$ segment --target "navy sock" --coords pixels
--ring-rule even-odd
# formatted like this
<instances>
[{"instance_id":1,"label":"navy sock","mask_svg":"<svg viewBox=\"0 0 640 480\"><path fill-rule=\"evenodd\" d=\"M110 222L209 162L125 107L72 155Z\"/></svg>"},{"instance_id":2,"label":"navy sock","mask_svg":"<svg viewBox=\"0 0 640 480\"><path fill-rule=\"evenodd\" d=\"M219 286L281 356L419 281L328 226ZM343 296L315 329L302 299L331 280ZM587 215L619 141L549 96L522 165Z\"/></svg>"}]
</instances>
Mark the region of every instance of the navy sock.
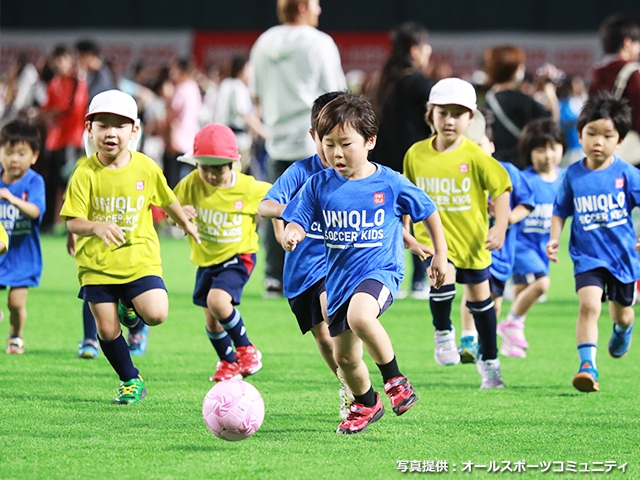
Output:
<instances>
[{"instance_id":1,"label":"navy sock","mask_svg":"<svg viewBox=\"0 0 640 480\"><path fill-rule=\"evenodd\" d=\"M83 301L83 310L82 315L83 319L84 339L89 339L97 341L97 329L94 317L90 309L88 301Z\"/></svg>"},{"instance_id":2,"label":"navy sock","mask_svg":"<svg viewBox=\"0 0 640 480\"><path fill-rule=\"evenodd\" d=\"M110 341L105 341L99 338L99 342L103 353L118 375L121 381L125 382L139 376L139 370L133 365L127 344L122 334L114 340Z\"/></svg>"},{"instance_id":3,"label":"navy sock","mask_svg":"<svg viewBox=\"0 0 640 480\"><path fill-rule=\"evenodd\" d=\"M234 308L232 314L227 318L223 320L220 320L220 323L230 337L235 347L243 347L252 345L246 334L246 329L239 311Z\"/></svg>"},{"instance_id":4,"label":"navy sock","mask_svg":"<svg viewBox=\"0 0 640 480\"><path fill-rule=\"evenodd\" d=\"M482 356L482 360L492 360L497 358L497 332L496 334L497 321L493 298L489 298L484 301L476 302L467 301L466 305L473 316L479 339L480 347L480 353Z\"/></svg>"},{"instance_id":5,"label":"navy sock","mask_svg":"<svg viewBox=\"0 0 640 480\"><path fill-rule=\"evenodd\" d=\"M367 407L373 407L376 403L376 396L372 386L367 392L362 395L355 395L354 393L354 398L355 402L360 403Z\"/></svg>"},{"instance_id":6,"label":"navy sock","mask_svg":"<svg viewBox=\"0 0 640 480\"><path fill-rule=\"evenodd\" d=\"M220 359L229 362L237 362L234 352L230 337L229 336L226 331L218 333L213 333L208 331L208 329L205 329L208 337L212 345L216 351Z\"/></svg>"},{"instance_id":7,"label":"navy sock","mask_svg":"<svg viewBox=\"0 0 640 480\"><path fill-rule=\"evenodd\" d=\"M454 283L449 285L445 285L438 289L431 287L429 301L433 319L433 324L436 330L441 331L450 330L452 329L451 314L452 304L456 294Z\"/></svg>"},{"instance_id":8,"label":"navy sock","mask_svg":"<svg viewBox=\"0 0 640 480\"><path fill-rule=\"evenodd\" d=\"M389 363L381 365L382 364L376 364L380 371L382 375L383 381L385 384L393 378L398 377L403 375L400 372L397 363L395 355L394 357Z\"/></svg>"}]
</instances>

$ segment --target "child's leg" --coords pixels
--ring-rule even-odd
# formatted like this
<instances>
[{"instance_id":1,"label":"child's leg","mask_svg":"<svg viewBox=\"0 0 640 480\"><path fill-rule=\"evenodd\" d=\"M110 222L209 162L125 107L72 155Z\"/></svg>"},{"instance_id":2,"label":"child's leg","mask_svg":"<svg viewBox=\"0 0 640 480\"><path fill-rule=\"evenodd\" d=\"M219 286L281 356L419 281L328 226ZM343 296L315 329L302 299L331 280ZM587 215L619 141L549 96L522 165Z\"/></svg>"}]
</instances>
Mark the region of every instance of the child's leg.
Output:
<instances>
[{"instance_id":1,"label":"child's leg","mask_svg":"<svg viewBox=\"0 0 640 480\"><path fill-rule=\"evenodd\" d=\"M167 291L161 288L153 288L138 295L131 300L136 311L145 323L150 326L155 326L164 323L168 315L169 308Z\"/></svg>"},{"instance_id":2,"label":"child's leg","mask_svg":"<svg viewBox=\"0 0 640 480\"><path fill-rule=\"evenodd\" d=\"M212 345L216 351L220 359L229 362L236 362L236 359L231 339L222 326L208 308L204 308L205 319L206 323L206 333Z\"/></svg>"},{"instance_id":3,"label":"child's leg","mask_svg":"<svg viewBox=\"0 0 640 480\"><path fill-rule=\"evenodd\" d=\"M19 287L17 288L11 287L8 296L8 307L10 314L10 331L9 333L10 337L22 337L23 331L27 316L26 303L28 292L28 287Z\"/></svg>"},{"instance_id":4,"label":"child's leg","mask_svg":"<svg viewBox=\"0 0 640 480\"><path fill-rule=\"evenodd\" d=\"M246 328L240 313L232 304L232 296L226 291L221 289L211 288L207 296L207 306L213 317L218 323L219 326L211 325L219 334L219 328L223 329L227 332L236 348L240 347L244 347L252 345L247 336L246 332Z\"/></svg>"},{"instance_id":5,"label":"child's leg","mask_svg":"<svg viewBox=\"0 0 640 480\"><path fill-rule=\"evenodd\" d=\"M615 301L611 301L613 302L609 302L609 313L611 318L619 329L619 331L626 331L634 322L635 314L633 306L624 306L619 303Z\"/></svg>"},{"instance_id":6,"label":"child's leg","mask_svg":"<svg viewBox=\"0 0 640 480\"><path fill-rule=\"evenodd\" d=\"M635 313L632 305L624 305L616 301L609 301L609 310L610 316L614 322L612 334L609 341L608 350L611 356L615 358L620 358L626 355L630 347Z\"/></svg>"},{"instance_id":7,"label":"child's leg","mask_svg":"<svg viewBox=\"0 0 640 480\"><path fill-rule=\"evenodd\" d=\"M474 363L477 359L479 346L478 345L478 335L473 317L466 304L467 303L466 294L463 292L460 309L462 322L462 330L460 338L460 346L458 350L460 357L460 361L463 363Z\"/></svg>"},{"instance_id":8,"label":"child's leg","mask_svg":"<svg viewBox=\"0 0 640 480\"><path fill-rule=\"evenodd\" d=\"M491 297L490 290L489 279L479 283L469 283L465 284L465 294L468 299L467 306L473 316L476 328L478 332L481 353L483 361L492 360L497 358L497 348L496 329L497 323L494 303Z\"/></svg>"},{"instance_id":9,"label":"child's leg","mask_svg":"<svg viewBox=\"0 0 640 480\"><path fill-rule=\"evenodd\" d=\"M347 330L332 338L335 360L343 373L344 379L356 398L366 395L371 389L371 394L375 397L370 380L368 369L363 360L363 343L352 330ZM373 402L369 401L365 405L371 406L375 404L375 398Z\"/></svg>"},{"instance_id":10,"label":"child's leg","mask_svg":"<svg viewBox=\"0 0 640 480\"><path fill-rule=\"evenodd\" d=\"M445 284L438 289L431 287L429 301L433 319L433 324L435 327L436 331L452 331L452 324L450 316L453 301L456 294L455 287L455 268L452 264L448 264L448 269L446 275ZM430 275L430 266L427 270L427 274Z\"/></svg>"},{"instance_id":11,"label":"child's leg","mask_svg":"<svg viewBox=\"0 0 640 480\"><path fill-rule=\"evenodd\" d=\"M100 303L89 302L90 307L96 322L100 345L106 357L118 375L122 382L126 382L139 376L139 371L134 367L127 344L122 334L117 311L117 303L106 302Z\"/></svg>"},{"instance_id":12,"label":"child's leg","mask_svg":"<svg viewBox=\"0 0 640 480\"><path fill-rule=\"evenodd\" d=\"M95 320L90 308L89 302L83 300L83 313L82 311L83 322L84 340L88 340L97 341L97 329Z\"/></svg>"},{"instance_id":13,"label":"child's leg","mask_svg":"<svg viewBox=\"0 0 640 480\"><path fill-rule=\"evenodd\" d=\"M540 297L548 291L550 284L549 276L545 276L538 278L530 284L518 284L516 289L514 291L514 299L510 311L514 318L522 318L523 321L531 307L537 302Z\"/></svg>"},{"instance_id":14,"label":"child's leg","mask_svg":"<svg viewBox=\"0 0 640 480\"><path fill-rule=\"evenodd\" d=\"M578 320L576 330L577 347L580 360L580 367L578 373L574 376L573 383L574 387L579 390L585 392L599 391L599 387L597 382L598 376L596 360L598 333L598 321L601 311L601 300L603 292L603 288L595 285L589 285L579 288L577 291L580 303Z\"/></svg>"}]
</instances>

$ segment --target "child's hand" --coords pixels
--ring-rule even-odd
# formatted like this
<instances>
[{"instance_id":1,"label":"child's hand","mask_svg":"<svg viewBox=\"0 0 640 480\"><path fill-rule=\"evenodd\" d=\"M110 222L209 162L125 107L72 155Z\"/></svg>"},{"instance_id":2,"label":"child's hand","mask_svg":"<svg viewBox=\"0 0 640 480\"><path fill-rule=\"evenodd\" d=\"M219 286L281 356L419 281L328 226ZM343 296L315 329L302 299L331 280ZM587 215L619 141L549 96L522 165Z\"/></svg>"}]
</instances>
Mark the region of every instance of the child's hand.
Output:
<instances>
[{"instance_id":1,"label":"child's hand","mask_svg":"<svg viewBox=\"0 0 640 480\"><path fill-rule=\"evenodd\" d=\"M0 188L0 200L5 200L9 202L9 203L13 203L11 201L14 197L14 195L6 188Z\"/></svg>"},{"instance_id":2,"label":"child's hand","mask_svg":"<svg viewBox=\"0 0 640 480\"><path fill-rule=\"evenodd\" d=\"M187 218L188 219L190 220L197 217L197 213L195 207L191 205L183 205L182 208L183 212Z\"/></svg>"},{"instance_id":3,"label":"child's hand","mask_svg":"<svg viewBox=\"0 0 640 480\"><path fill-rule=\"evenodd\" d=\"M182 230L185 236L190 235L195 240L197 244L201 244L201 241L198 234L197 227L193 222L188 221L185 225L180 227Z\"/></svg>"},{"instance_id":4,"label":"child's hand","mask_svg":"<svg viewBox=\"0 0 640 480\"><path fill-rule=\"evenodd\" d=\"M446 256L445 256L436 253L433 257L431 265L429 269L429 277L432 284L434 288L438 289L444 284L446 273L448 269L448 262Z\"/></svg>"},{"instance_id":5,"label":"child's hand","mask_svg":"<svg viewBox=\"0 0 640 480\"><path fill-rule=\"evenodd\" d=\"M495 218L495 203L493 199L489 197L487 206L488 208L488 214L490 218Z\"/></svg>"},{"instance_id":6,"label":"child's hand","mask_svg":"<svg viewBox=\"0 0 640 480\"><path fill-rule=\"evenodd\" d=\"M416 241L414 242L405 242L405 247L409 249L413 254L419 256L421 260L425 260L429 256L433 256L435 253L434 249L428 246L422 244Z\"/></svg>"},{"instance_id":7,"label":"child's hand","mask_svg":"<svg viewBox=\"0 0 640 480\"><path fill-rule=\"evenodd\" d=\"M76 235L69 231L67 231L67 250L70 255L75 257L75 255Z\"/></svg>"},{"instance_id":8,"label":"child's hand","mask_svg":"<svg viewBox=\"0 0 640 480\"><path fill-rule=\"evenodd\" d=\"M550 240L546 246L546 253L550 261L555 262L553 263L558 263L557 254L559 250L559 244L558 240ZM640 241L636 246L636 250L640 247Z\"/></svg>"},{"instance_id":9,"label":"child's hand","mask_svg":"<svg viewBox=\"0 0 640 480\"><path fill-rule=\"evenodd\" d=\"M294 251L297 245L302 239L301 235L298 231L294 229L290 229L286 228L283 236L282 245L284 249L290 252Z\"/></svg>"},{"instance_id":10,"label":"child's hand","mask_svg":"<svg viewBox=\"0 0 640 480\"><path fill-rule=\"evenodd\" d=\"M125 235L123 231L120 226L114 223L97 222L93 229L94 234L102 239L106 246L110 247L112 243L119 247L124 244L126 240Z\"/></svg>"},{"instance_id":11,"label":"child's hand","mask_svg":"<svg viewBox=\"0 0 640 480\"><path fill-rule=\"evenodd\" d=\"M503 229L498 227L494 225L493 227L489 229L486 242L486 249L491 251L494 250L499 250L503 246L505 238L506 233Z\"/></svg>"}]
</instances>

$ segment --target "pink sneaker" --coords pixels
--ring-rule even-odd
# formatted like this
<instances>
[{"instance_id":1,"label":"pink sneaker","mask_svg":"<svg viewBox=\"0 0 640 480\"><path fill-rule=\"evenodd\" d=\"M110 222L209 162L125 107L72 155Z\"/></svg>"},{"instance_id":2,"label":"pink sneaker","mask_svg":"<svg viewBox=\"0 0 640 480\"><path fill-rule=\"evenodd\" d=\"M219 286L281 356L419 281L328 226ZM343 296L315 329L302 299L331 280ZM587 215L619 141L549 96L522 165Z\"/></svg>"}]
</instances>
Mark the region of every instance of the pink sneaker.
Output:
<instances>
[{"instance_id":1,"label":"pink sneaker","mask_svg":"<svg viewBox=\"0 0 640 480\"><path fill-rule=\"evenodd\" d=\"M519 322L508 320L499 323L497 327L497 334L504 340L521 349L528 349L529 345L524 335L524 322Z\"/></svg>"},{"instance_id":2,"label":"pink sneaker","mask_svg":"<svg viewBox=\"0 0 640 480\"><path fill-rule=\"evenodd\" d=\"M504 339L500 348L499 353L504 356L518 358L526 358L526 354L525 350L517 346L516 346L505 340Z\"/></svg>"}]
</instances>

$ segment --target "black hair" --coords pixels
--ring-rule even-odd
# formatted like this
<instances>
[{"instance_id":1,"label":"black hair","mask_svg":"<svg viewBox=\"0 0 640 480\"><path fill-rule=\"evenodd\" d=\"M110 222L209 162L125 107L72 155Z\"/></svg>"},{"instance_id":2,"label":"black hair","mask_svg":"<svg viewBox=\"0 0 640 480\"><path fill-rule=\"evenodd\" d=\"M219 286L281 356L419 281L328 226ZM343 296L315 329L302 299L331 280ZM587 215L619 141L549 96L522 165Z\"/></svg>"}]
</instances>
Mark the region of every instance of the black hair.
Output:
<instances>
[{"instance_id":1,"label":"black hair","mask_svg":"<svg viewBox=\"0 0 640 480\"><path fill-rule=\"evenodd\" d=\"M22 142L27 143L34 153L41 151L42 144L40 132L37 127L23 120L15 120L6 124L0 131L0 146L8 145L13 146Z\"/></svg>"},{"instance_id":2,"label":"black hair","mask_svg":"<svg viewBox=\"0 0 640 480\"><path fill-rule=\"evenodd\" d=\"M531 164L531 152L535 149L541 147L545 147L549 142L561 144L564 152L567 150L567 139L560 125L555 121L549 118L539 118L528 122L523 129L522 133L518 142L518 150L522 158L528 166Z\"/></svg>"},{"instance_id":3,"label":"black hair","mask_svg":"<svg viewBox=\"0 0 640 480\"><path fill-rule=\"evenodd\" d=\"M348 93L344 91L331 91L333 92L328 92L321 95L313 102L311 113L311 128L315 133L317 129L317 125L318 117L321 111L324 107L326 105L336 98L342 95L346 95Z\"/></svg>"},{"instance_id":4,"label":"black hair","mask_svg":"<svg viewBox=\"0 0 640 480\"><path fill-rule=\"evenodd\" d=\"M239 55L240 56L234 56L231 62L230 77L233 78L237 78L240 74L244 68L248 61L248 57Z\"/></svg>"},{"instance_id":5,"label":"black hair","mask_svg":"<svg viewBox=\"0 0 640 480\"><path fill-rule=\"evenodd\" d=\"M56 59L64 55L70 55L70 51L67 46L62 44L57 44L53 49L50 56L52 59Z\"/></svg>"},{"instance_id":6,"label":"black hair","mask_svg":"<svg viewBox=\"0 0 640 480\"><path fill-rule=\"evenodd\" d=\"M321 140L326 135L330 132L337 126L343 127L350 126L360 134L367 142L377 135L378 129L377 118L370 102L363 95L345 94L337 97L322 108L317 120L316 132Z\"/></svg>"},{"instance_id":7,"label":"black hair","mask_svg":"<svg viewBox=\"0 0 640 480\"><path fill-rule=\"evenodd\" d=\"M599 32L604 52L607 54L616 54L623 48L625 38L629 38L635 41L640 41L640 28L636 23L624 16L619 14L614 14L606 19L600 26Z\"/></svg>"},{"instance_id":8,"label":"black hair","mask_svg":"<svg viewBox=\"0 0 640 480\"><path fill-rule=\"evenodd\" d=\"M585 103L578 119L577 128L579 132L589 123L602 119L611 119L615 128L619 134L621 140L625 138L631 128L632 122L632 112L627 100L624 98L618 99L614 98L612 94L606 91L602 91L590 96Z\"/></svg>"},{"instance_id":9,"label":"black hair","mask_svg":"<svg viewBox=\"0 0 640 480\"><path fill-rule=\"evenodd\" d=\"M75 45L76 50L81 54L93 54L97 56L100 54L100 48L96 42L92 40L88 39L79 40Z\"/></svg>"}]
</instances>

